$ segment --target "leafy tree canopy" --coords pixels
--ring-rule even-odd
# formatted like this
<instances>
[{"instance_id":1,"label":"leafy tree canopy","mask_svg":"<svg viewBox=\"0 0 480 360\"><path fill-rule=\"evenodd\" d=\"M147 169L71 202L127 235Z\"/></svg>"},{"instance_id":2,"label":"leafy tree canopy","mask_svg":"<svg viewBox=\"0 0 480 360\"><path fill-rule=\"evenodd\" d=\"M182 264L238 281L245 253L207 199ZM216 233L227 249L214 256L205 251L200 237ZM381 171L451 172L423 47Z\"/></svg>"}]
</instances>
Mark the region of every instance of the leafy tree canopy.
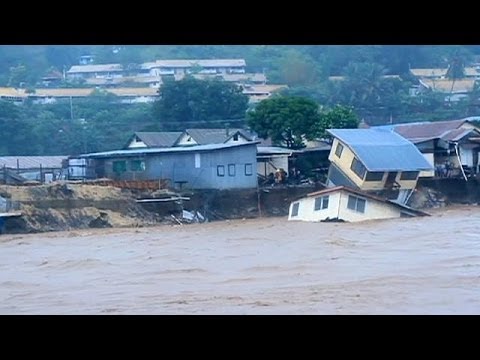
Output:
<instances>
[{"instance_id":1,"label":"leafy tree canopy","mask_svg":"<svg viewBox=\"0 0 480 360\"><path fill-rule=\"evenodd\" d=\"M248 97L242 93L242 89L238 85L216 80L198 80L192 77L186 77L185 79L173 82L166 82L159 90L160 97L154 106L154 112L159 121L165 129L178 130L183 130L188 127L193 127L210 123L214 123L219 120L236 119L244 119L248 104Z\"/></svg>"}]
</instances>

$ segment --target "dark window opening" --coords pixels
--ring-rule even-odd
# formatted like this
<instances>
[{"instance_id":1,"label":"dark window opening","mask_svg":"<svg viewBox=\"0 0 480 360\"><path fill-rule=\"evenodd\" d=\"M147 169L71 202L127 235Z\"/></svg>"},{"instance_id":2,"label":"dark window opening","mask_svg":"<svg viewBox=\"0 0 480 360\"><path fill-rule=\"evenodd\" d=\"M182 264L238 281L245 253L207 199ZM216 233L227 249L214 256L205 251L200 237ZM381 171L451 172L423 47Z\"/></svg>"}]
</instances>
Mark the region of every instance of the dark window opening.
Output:
<instances>
[{"instance_id":1,"label":"dark window opening","mask_svg":"<svg viewBox=\"0 0 480 360\"><path fill-rule=\"evenodd\" d=\"M219 165L218 167L217 165L217 176L221 176L221 177L225 176L225 167L223 165Z\"/></svg>"},{"instance_id":2,"label":"dark window opening","mask_svg":"<svg viewBox=\"0 0 480 360\"><path fill-rule=\"evenodd\" d=\"M367 172L365 179L367 181L382 181L384 173L382 172Z\"/></svg>"},{"instance_id":3,"label":"dark window opening","mask_svg":"<svg viewBox=\"0 0 480 360\"><path fill-rule=\"evenodd\" d=\"M130 163L131 172L132 171L145 171L145 161L141 160L132 160Z\"/></svg>"},{"instance_id":4,"label":"dark window opening","mask_svg":"<svg viewBox=\"0 0 480 360\"><path fill-rule=\"evenodd\" d=\"M116 174L122 173L127 171L127 167L126 162L125 160L121 161L113 161L113 172L118 173Z\"/></svg>"},{"instance_id":5,"label":"dark window opening","mask_svg":"<svg viewBox=\"0 0 480 360\"><path fill-rule=\"evenodd\" d=\"M365 212L366 200L355 196L349 195L348 200L347 208L358 212L363 213Z\"/></svg>"},{"instance_id":6,"label":"dark window opening","mask_svg":"<svg viewBox=\"0 0 480 360\"><path fill-rule=\"evenodd\" d=\"M360 179L363 179L367 170L366 169L364 165L356 158L355 158L352 160L351 169Z\"/></svg>"},{"instance_id":7,"label":"dark window opening","mask_svg":"<svg viewBox=\"0 0 480 360\"><path fill-rule=\"evenodd\" d=\"M236 133L233 137L233 141L238 141L239 139L238 133L237 135Z\"/></svg>"},{"instance_id":8,"label":"dark window opening","mask_svg":"<svg viewBox=\"0 0 480 360\"><path fill-rule=\"evenodd\" d=\"M416 180L419 174L419 172L415 171L406 171L401 173L400 180Z\"/></svg>"},{"instance_id":9,"label":"dark window opening","mask_svg":"<svg viewBox=\"0 0 480 360\"><path fill-rule=\"evenodd\" d=\"M235 164L229 164L228 166L228 170L229 176L235 176Z\"/></svg>"},{"instance_id":10,"label":"dark window opening","mask_svg":"<svg viewBox=\"0 0 480 360\"><path fill-rule=\"evenodd\" d=\"M344 148L342 144L338 143L336 148L335 153L338 158L340 158L343 151L343 147Z\"/></svg>"},{"instance_id":11,"label":"dark window opening","mask_svg":"<svg viewBox=\"0 0 480 360\"><path fill-rule=\"evenodd\" d=\"M321 197L315 198L314 210L316 211L326 209L328 208L329 198L329 196L325 196Z\"/></svg>"},{"instance_id":12,"label":"dark window opening","mask_svg":"<svg viewBox=\"0 0 480 360\"><path fill-rule=\"evenodd\" d=\"M292 211L291 216L293 217L298 216L299 208L299 203L297 202L298 203L294 203L292 207Z\"/></svg>"}]
</instances>

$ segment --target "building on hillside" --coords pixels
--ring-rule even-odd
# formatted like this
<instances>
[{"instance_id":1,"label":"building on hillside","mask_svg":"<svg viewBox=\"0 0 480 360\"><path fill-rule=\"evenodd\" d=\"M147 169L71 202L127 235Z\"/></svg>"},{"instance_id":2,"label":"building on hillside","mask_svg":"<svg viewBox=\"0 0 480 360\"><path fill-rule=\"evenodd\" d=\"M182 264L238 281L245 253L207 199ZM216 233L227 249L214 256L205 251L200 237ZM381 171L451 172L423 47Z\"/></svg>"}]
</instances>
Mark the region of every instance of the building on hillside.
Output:
<instances>
[{"instance_id":1,"label":"building on hillside","mask_svg":"<svg viewBox=\"0 0 480 360\"><path fill-rule=\"evenodd\" d=\"M96 89L92 88L44 88L40 89L35 89L35 91L31 93L17 91L24 99L29 98L36 104L51 104L59 101L77 98L86 98L95 94ZM148 88L114 88L101 90L106 94L112 94L117 96L116 101L120 103L132 104L135 103L143 103L154 102L158 97L158 91L154 88L146 87Z\"/></svg>"},{"instance_id":2,"label":"building on hillside","mask_svg":"<svg viewBox=\"0 0 480 360\"><path fill-rule=\"evenodd\" d=\"M416 210L396 202L343 186L339 186L308 194L307 196L295 201L290 204L288 220L293 221L308 221L312 222L329 221L336 221L357 222L361 221L387 219L405 217L424 216L429 215L421 211Z\"/></svg>"},{"instance_id":3,"label":"building on hillside","mask_svg":"<svg viewBox=\"0 0 480 360\"><path fill-rule=\"evenodd\" d=\"M152 76L166 76L164 75L180 76L193 73L198 74L208 74L212 75L217 74L241 74L245 73L246 63L244 59L181 59L177 60L158 60L154 62L141 64L142 73Z\"/></svg>"},{"instance_id":4,"label":"building on hillside","mask_svg":"<svg viewBox=\"0 0 480 360\"><path fill-rule=\"evenodd\" d=\"M86 154L76 157L82 159L88 159L87 166L87 178L108 178L116 180L167 180L171 186L194 189L248 189L257 187L257 177L255 173L256 165L256 142L235 144L214 144L183 147L161 148L143 148Z\"/></svg>"},{"instance_id":5,"label":"building on hillside","mask_svg":"<svg viewBox=\"0 0 480 360\"><path fill-rule=\"evenodd\" d=\"M270 98L274 94L279 92L289 87L286 85L245 85L243 88L243 93L249 97L249 103L254 104L258 103L263 100Z\"/></svg>"},{"instance_id":6,"label":"building on hillside","mask_svg":"<svg viewBox=\"0 0 480 360\"><path fill-rule=\"evenodd\" d=\"M433 168L416 147L413 143L396 133L388 130L360 129L329 129L328 131L334 138L329 156L330 164L327 183L328 187L339 186L346 186L350 188L365 191L383 192L391 199L404 203L415 189L420 172L433 170Z\"/></svg>"},{"instance_id":7,"label":"building on hillside","mask_svg":"<svg viewBox=\"0 0 480 360\"><path fill-rule=\"evenodd\" d=\"M91 55L84 55L79 58L79 65L88 65L93 63L95 59L95 56Z\"/></svg>"},{"instance_id":8,"label":"building on hillside","mask_svg":"<svg viewBox=\"0 0 480 360\"><path fill-rule=\"evenodd\" d=\"M431 91L445 94L445 101L454 102L460 101L463 97L464 98L468 97L470 93L474 90L477 80L474 78L466 78L462 79L458 79L454 80L450 79L419 79L419 85L416 90L420 93L427 91Z\"/></svg>"},{"instance_id":9,"label":"building on hillside","mask_svg":"<svg viewBox=\"0 0 480 360\"><path fill-rule=\"evenodd\" d=\"M88 65L75 65L70 68L66 73L66 78L72 80L76 80L92 78L116 78L123 77L124 71L122 65L118 64L100 64L96 65L90 64Z\"/></svg>"}]
</instances>

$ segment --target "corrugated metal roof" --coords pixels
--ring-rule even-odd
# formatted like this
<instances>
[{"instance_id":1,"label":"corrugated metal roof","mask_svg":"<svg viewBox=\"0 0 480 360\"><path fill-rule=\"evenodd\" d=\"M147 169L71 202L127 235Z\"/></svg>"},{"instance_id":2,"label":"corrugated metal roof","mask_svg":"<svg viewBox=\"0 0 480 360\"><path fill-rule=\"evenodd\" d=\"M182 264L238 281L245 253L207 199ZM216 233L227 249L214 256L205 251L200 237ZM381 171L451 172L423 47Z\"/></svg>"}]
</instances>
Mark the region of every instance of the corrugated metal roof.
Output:
<instances>
[{"instance_id":1,"label":"corrugated metal roof","mask_svg":"<svg viewBox=\"0 0 480 360\"><path fill-rule=\"evenodd\" d=\"M476 130L472 129L469 129L459 128L460 129L456 129L449 131L441 137L442 140L449 141L454 141L452 142L458 141Z\"/></svg>"},{"instance_id":2,"label":"corrugated metal roof","mask_svg":"<svg viewBox=\"0 0 480 360\"><path fill-rule=\"evenodd\" d=\"M273 92L288 88L288 86L286 85L254 85L250 86L245 86L243 92L244 94L249 95L268 95Z\"/></svg>"},{"instance_id":3,"label":"corrugated metal roof","mask_svg":"<svg viewBox=\"0 0 480 360\"><path fill-rule=\"evenodd\" d=\"M243 59L180 59L178 60L157 60L155 63L155 67L163 67L167 68L170 67L175 68L186 67L191 67L197 65L203 67L245 67L247 62Z\"/></svg>"},{"instance_id":4,"label":"corrugated metal roof","mask_svg":"<svg viewBox=\"0 0 480 360\"><path fill-rule=\"evenodd\" d=\"M0 97L20 97L24 98L28 96L29 95L25 93L25 89L19 89L8 87L0 87Z\"/></svg>"},{"instance_id":5,"label":"corrugated metal roof","mask_svg":"<svg viewBox=\"0 0 480 360\"><path fill-rule=\"evenodd\" d=\"M256 146L258 142L245 142L247 143L233 144L230 143L226 144L213 144L184 147L155 148L148 148L110 151L94 153L84 154L74 157L76 158L100 158L104 157L129 156L135 156L151 154L169 153L182 152L191 152L212 151L243 146Z\"/></svg>"},{"instance_id":6,"label":"corrugated metal roof","mask_svg":"<svg viewBox=\"0 0 480 360\"><path fill-rule=\"evenodd\" d=\"M150 87L140 88L135 88L131 87L133 88L114 88L106 90L108 92L114 94L118 96L132 97L141 96L158 96L158 89Z\"/></svg>"},{"instance_id":7,"label":"corrugated metal roof","mask_svg":"<svg viewBox=\"0 0 480 360\"><path fill-rule=\"evenodd\" d=\"M183 133L184 132L136 132L135 135L149 147L170 147L174 145L174 144Z\"/></svg>"},{"instance_id":8,"label":"corrugated metal roof","mask_svg":"<svg viewBox=\"0 0 480 360\"><path fill-rule=\"evenodd\" d=\"M447 93L453 92L454 93L465 93L473 91L475 84L476 80L472 78L466 79L458 79L454 80L448 79L435 79L437 80L429 79L422 79L422 83L426 86L434 91L442 92Z\"/></svg>"},{"instance_id":9,"label":"corrugated metal roof","mask_svg":"<svg viewBox=\"0 0 480 360\"><path fill-rule=\"evenodd\" d=\"M44 168L62 168L62 161L67 159L67 156L6 156L4 157L0 157L0 167L4 167L15 169L17 168L17 159L18 161L19 169L27 169L40 168L40 164Z\"/></svg>"},{"instance_id":10,"label":"corrugated metal roof","mask_svg":"<svg viewBox=\"0 0 480 360\"><path fill-rule=\"evenodd\" d=\"M424 68L422 69L419 68L415 69L410 69L410 71L414 76L423 77L437 77L446 76L447 72L448 69L444 68L445 69L435 68Z\"/></svg>"},{"instance_id":11,"label":"corrugated metal roof","mask_svg":"<svg viewBox=\"0 0 480 360\"><path fill-rule=\"evenodd\" d=\"M123 71L123 66L120 64L98 64L96 65L76 65L71 67L71 68L66 72L70 74L75 73L79 73L100 72L119 71Z\"/></svg>"},{"instance_id":12,"label":"corrugated metal roof","mask_svg":"<svg viewBox=\"0 0 480 360\"><path fill-rule=\"evenodd\" d=\"M276 147L262 146L258 146L257 149L257 153L260 154L280 154L289 155L297 152L296 150L288 149L289 148Z\"/></svg>"},{"instance_id":13,"label":"corrugated metal roof","mask_svg":"<svg viewBox=\"0 0 480 360\"><path fill-rule=\"evenodd\" d=\"M467 120L462 119L462 120L441 121L431 122L422 122L392 125L388 128L395 130L394 131L410 141L440 138L450 131L455 130L461 127ZM383 127L371 127L373 128L379 129ZM383 128L387 128L385 125Z\"/></svg>"},{"instance_id":14,"label":"corrugated metal roof","mask_svg":"<svg viewBox=\"0 0 480 360\"><path fill-rule=\"evenodd\" d=\"M403 137L393 132L387 130L361 129L332 129L327 131L347 145L365 166L370 171L410 171L433 170L432 166L430 165L414 144Z\"/></svg>"},{"instance_id":15,"label":"corrugated metal roof","mask_svg":"<svg viewBox=\"0 0 480 360\"><path fill-rule=\"evenodd\" d=\"M199 144L218 144L223 143L233 136L234 134L238 132L248 140L252 140L252 136L246 131L242 129L229 129L227 134L227 129L187 129L185 132L189 135Z\"/></svg>"}]
</instances>

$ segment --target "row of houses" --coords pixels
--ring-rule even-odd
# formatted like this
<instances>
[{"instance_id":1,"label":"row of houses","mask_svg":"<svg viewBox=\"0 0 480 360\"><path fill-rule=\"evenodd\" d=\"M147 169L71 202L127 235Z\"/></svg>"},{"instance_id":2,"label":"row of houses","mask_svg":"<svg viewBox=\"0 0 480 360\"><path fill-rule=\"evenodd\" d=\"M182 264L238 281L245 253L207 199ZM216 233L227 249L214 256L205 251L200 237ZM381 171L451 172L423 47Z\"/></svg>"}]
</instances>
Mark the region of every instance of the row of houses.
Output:
<instances>
[{"instance_id":1,"label":"row of houses","mask_svg":"<svg viewBox=\"0 0 480 360\"><path fill-rule=\"evenodd\" d=\"M451 79L447 77L448 68L411 68L410 73L419 83L410 89L410 94L414 96L426 91L431 91L445 94L445 100L454 102L466 97L475 89L476 84L480 79L480 66L464 67L464 74L462 78L458 79Z\"/></svg>"},{"instance_id":2,"label":"row of houses","mask_svg":"<svg viewBox=\"0 0 480 360\"><path fill-rule=\"evenodd\" d=\"M25 89L2 87L0 90L0 99L11 101L17 104L22 104L25 100L29 99L38 104L51 104L60 101L75 98L85 98L93 95L95 92L100 91L106 94L111 94L117 97L119 103L129 104L142 103L150 103L158 100L158 89L151 87L134 87L112 88L101 89L93 88L43 88L32 91ZM279 91L285 88L285 86L279 85L258 85L254 86L246 86L243 91L249 98L250 103L255 103L268 98L274 93Z\"/></svg>"},{"instance_id":3,"label":"row of houses","mask_svg":"<svg viewBox=\"0 0 480 360\"><path fill-rule=\"evenodd\" d=\"M378 126L365 129L344 130L338 129L328 130L334 141L320 141L308 143L305 149L295 150L273 145L271 141L261 139L253 132L242 129L188 129L176 132L136 132L129 137L121 151L139 150L135 154L140 154L141 150L148 149L188 148L195 153L196 146L219 145L238 145L248 143L256 143L256 158L254 162L257 175L265 178L279 169L284 169L288 176L298 168L296 160L300 158L307 158L319 168L323 168L327 174L327 186L346 186L363 191L402 190L404 198L415 185L417 178L438 178L455 177L467 180L480 172L480 129L471 119L449 121L413 123ZM144 176L136 171L126 171L115 175L120 178L131 179ZM24 162L13 159L0 165L17 171ZM105 172L90 172L89 177L103 176ZM61 168L61 162L56 158L56 164ZM86 172L80 172L80 177L86 176ZM84 157L92 160L95 156ZM78 163L84 167L85 161ZM108 153L113 156L118 154ZM44 164L43 168L49 167Z\"/></svg>"},{"instance_id":4,"label":"row of houses","mask_svg":"<svg viewBox=\"0 0 480 360\"><path fill-rule=\"evenodd\" d=\"M469 119L443 122L403 124L373 127L365 129L328 129L333 140L322 147L295 150L279 147L258 138L255 133L242 129L188 129L182 132L137 132L130 137L122 149L111 151L86 154L62 160L68 178L88 179L107 178L118 180L167 180L172 187L196 189L253 189L259 186L258 179L280 168L290 175L289 167L297 156L313 155L318 163L323 157L328 157L328 169L326 189L291 203L289 218L293 220L319 221L337 219L351 221L389 217L414 216L423 214L406 206L421 177L458 177L467 180L479 172L480 129ZM448 162L450 173L442 172ZM17 171L21 167L17 161Z\"/></svg>"}]
</instances>

